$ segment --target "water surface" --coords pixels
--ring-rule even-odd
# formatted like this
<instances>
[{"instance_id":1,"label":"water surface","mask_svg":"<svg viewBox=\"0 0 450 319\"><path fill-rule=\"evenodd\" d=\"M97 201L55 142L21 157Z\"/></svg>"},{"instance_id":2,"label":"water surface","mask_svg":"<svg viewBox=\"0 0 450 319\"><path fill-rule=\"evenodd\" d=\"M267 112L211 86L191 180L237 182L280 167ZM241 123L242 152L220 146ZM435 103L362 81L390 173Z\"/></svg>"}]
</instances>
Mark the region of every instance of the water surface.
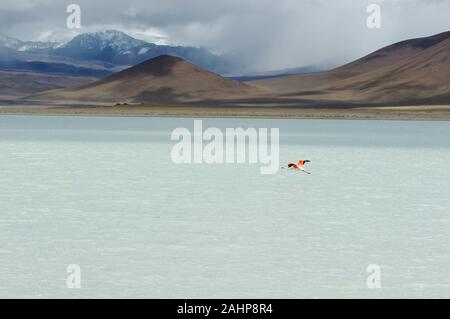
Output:
<instances>
[{"instance_id":1,"label":"water surface","mask_svg":"<svg viewBox=\"0 0 450 319\"><path fill-rule=\"evenodd\" d=\"M279 127L281 135L280 165L302 158L310 159L312 176L281 171L275 175L260 175L259 165L174 165L170 158L170 132L177 127L193 128L193 119L0 116L0 297L85 297L209 298L450 297L450 126L447 122L407 121L284 120L206 119L203 126L230 127ZM82 269L82 289L67 289L66 284L66 266L77 263ZM382 290L372 290L366 286L368 264L379 264L382 270Z\"/></svg>"}]
</instances>

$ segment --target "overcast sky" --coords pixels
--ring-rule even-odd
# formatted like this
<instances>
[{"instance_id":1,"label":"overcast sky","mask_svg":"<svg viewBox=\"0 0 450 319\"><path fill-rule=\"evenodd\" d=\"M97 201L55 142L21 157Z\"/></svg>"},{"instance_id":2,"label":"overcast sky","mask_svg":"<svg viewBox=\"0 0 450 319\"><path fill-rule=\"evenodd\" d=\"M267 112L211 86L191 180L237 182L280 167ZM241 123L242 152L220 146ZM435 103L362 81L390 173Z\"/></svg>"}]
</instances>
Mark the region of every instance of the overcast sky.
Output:
<instances>
[{"instance_id":1,"label":"overcast sky","mask_svg":"<svg viewBox=\"0 0 450 319\"><path fill-rule=\"evenodd\" d=\"M388 44L410 38L430 35L450 30L450 0L265 0L71 0L20 0L12 1L0 0L0 32L24 40L50 39L65 40L72 32L66 28L66 7L72 3L80 4L82 11L82 32L87 32L108 29L117 29L139 38L182 45L203 46L215 52L235 55L256 70L266 70L327 63L343 63L359 57ZM381 29L370 29L366 26L367 6L372 3L381 5Z\"/></svg>"}]
</instances>

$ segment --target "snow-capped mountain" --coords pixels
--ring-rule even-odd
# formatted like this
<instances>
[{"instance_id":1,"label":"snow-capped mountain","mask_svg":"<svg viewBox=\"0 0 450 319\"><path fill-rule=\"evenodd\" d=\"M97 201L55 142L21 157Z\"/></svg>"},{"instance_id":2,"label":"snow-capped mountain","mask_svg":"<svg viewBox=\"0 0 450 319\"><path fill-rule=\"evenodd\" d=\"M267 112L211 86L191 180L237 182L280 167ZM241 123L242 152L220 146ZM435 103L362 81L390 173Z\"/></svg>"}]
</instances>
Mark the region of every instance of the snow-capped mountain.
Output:
<instances>
[{"instance_id":1,"label":"snow-capped mountain","mask_svg":"<svg viewBox=\"0 0 450 319\"><path fill-rule=\"evenodd\" d=\"M205 49L201 48L177 46L159 45L136 39L122 32L114 30L107 31L81 34L69 41L53 48L48 53L54 55L68 57L85 61L98 61L125 66L132 66L160 55L171 55L179 57L214 72L221 73L229 73L231 65L225 58L215 55Z\"/></svg>"},{"instance_id":2,"label":"snow-capped mountain","mask_svg":"<svg viewBox=\"0 0 450 319\"><path fill-rule=\"evenodd\" d=\"M60 44L56 42L28 41L23 41L10 37L0 34L0 46L19 51L32 51L37 50L50 49L55 47Z\"/></svg>"},{"instance_id":3,"label":"snow-capped mountain","mask_svg":"<svg viewBox=\"0 0 450 319\"><path fill-rule=\"evenodd\" d=\"M31 51L29 52L35 51L52 49L57 47L57 46L61 44L57 42L38 42L26 41L28 42L23 42L22 45L16 50L26 52Z\"/></svg>"},{"instance_id":4,"label":"snow-capped mountain","mask_svg":"<svg viewBox=\"0 0 450 319\"><path fill-rule=\"evenodd\" d=\"M113 30L102 31L104 32L87 33L81 34L75 37L71 40L58 46L57 49L74 49L86 51L90 50L93 51L102 51L106 49L113 49L118 54L122 54L133 48L147 44L146 42L135 39L122 32Z\"/></svg>"}]
</instances>

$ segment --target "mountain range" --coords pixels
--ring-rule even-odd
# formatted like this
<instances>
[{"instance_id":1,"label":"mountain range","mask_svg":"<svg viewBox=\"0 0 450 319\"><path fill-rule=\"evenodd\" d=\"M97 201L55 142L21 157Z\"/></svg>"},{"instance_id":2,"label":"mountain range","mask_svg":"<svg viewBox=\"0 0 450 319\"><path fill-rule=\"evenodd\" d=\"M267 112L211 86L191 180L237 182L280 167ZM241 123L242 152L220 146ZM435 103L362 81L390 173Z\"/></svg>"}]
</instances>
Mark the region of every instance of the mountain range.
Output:
<instances>
[{"instance_id":1,"label":"mountain range","mask_svg":"<svg viewBox=\"0 0 450 319\"><path fill-rule=\"evenodd\" d=\"M146 104L163 103L177 104L186 103L217 105L236 105L324 107L341 107L419 105L450 105L450 31L432 36L407 40L386 47L353 62L331 70L298 75L276 76L259 80L239 81L223 77L182 58L166 54L155 57L104 78L77 86L35 94L25 100L46 102L99 103L107 104L130 103ZM50 50L64 49L65 45L58 45ZM119 47L110 46L116 52L120 51ZM94 51L101 51L103 46L97 46ZM105 59L103 66L113 61ZM90 47L84 43L82 47ZM70 42L66 45L75 45ZM124 44L121 48L129 46Z\"/></svg>"}]
</instances>

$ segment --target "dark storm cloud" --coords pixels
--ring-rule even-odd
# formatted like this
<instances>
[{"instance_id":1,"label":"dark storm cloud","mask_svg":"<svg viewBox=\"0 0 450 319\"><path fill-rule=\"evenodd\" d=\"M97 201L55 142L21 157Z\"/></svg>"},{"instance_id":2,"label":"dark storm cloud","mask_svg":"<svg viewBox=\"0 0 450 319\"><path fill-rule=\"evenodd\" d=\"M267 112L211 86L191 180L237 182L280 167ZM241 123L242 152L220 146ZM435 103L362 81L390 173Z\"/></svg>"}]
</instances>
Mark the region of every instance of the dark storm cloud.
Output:
<instances>
[{"instance_id":1,"label":"dark storm cloud","mask_svg":"<svg viewBox=\"0 0 450 319\"><path fill-rule=\"evenodd\" d=\"M67 16L65 9L69 3L78 3L82 9L82 32L116 28L136 36L144 38L148 35L166 36L171 43L187 45L204 46L216 52L236 55L243 61L255 69L272 69L321 63L341 63L353 59L390 43L408 38L429 35L450 29L450 20L448 16L450 8L450 1L445 0L304 0L134 0L130 1L108 0L84 0L72 1L50 0L22 0L11 3L1 0L0 7L0 26L2 33L24 39L44 38L52 32L56 38L66 34L65 22ZM379 3L382 8L382 29L367 29L366 22L367 14L366 9L370 3Z\"/></svg>"}]
</instances>

